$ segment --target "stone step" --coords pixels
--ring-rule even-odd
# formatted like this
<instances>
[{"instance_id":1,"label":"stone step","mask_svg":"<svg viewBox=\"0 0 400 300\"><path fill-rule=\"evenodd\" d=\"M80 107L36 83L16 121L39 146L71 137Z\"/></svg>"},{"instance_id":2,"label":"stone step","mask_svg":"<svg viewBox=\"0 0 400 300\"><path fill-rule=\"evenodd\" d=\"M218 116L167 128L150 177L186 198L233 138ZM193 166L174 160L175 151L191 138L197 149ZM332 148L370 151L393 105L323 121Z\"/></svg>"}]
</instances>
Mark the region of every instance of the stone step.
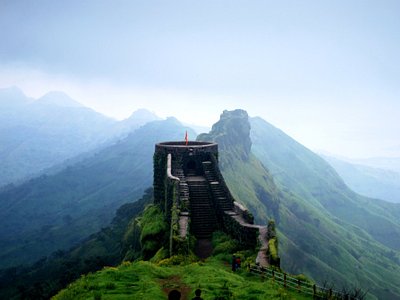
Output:
<instances>
[{"instance_id":1,"label":"stone step","mask_svg":"<svg viewBox=\"0 0 400 300\"><path fill-rule=\"evenodd\" d=\"M191 214L191 229L193 234L198 238L207 238L211 237L212 232L217 228L217 221L214 208L213 203L208 190L208 181L206 181L204 177L197 176L199 177L191 178L187 181L189 189L190 204Z\"/></svg>"},{"instance_id":2,"label":"stone step","mask_svg":"<svg viewBox=\"0 0 400 300\"><path fill-rule=\"evenodd\" d=\"M215 211L209 206L203 205L191 205L192 210L192 214L199 214L202 212L197 212L194 210L200 210L205 211L210 214L211 214Z\"/></svg>"},{"instance_id":3,"label":"stone step","mask_svg":"<svg viewBox=\"0 0 400 300\"><path fill-rule=\"evenodd\" d=\"M221 191L212 191L212 194L213 192L215 198L226 198L225 195L225 193Z\"/></svg>"},{"instance_id":4,"label":"stone step","mask_svg":"<svg viewBox=\"0 0 400 300\"><path fill-rule=\"evenodd\" d=\"M211 214L214 210L213 208L208 205L191 205L191 207L195 209L199 209L205 211L211 212ZM199 213L197 212L192 212L195 213Z\"/></svg>"},{"instance_id":5,"label":"stone step","mask_svg":"<svg viewBox=\"0 0 400 300\"><path fill-rule=\"evenodd\" d=\"M205 210L201 211L192 211L191 215L192 214L194 216L204 216L209 217L207 216L213 217L213 210Z\"/></svg>"}]
</instances>

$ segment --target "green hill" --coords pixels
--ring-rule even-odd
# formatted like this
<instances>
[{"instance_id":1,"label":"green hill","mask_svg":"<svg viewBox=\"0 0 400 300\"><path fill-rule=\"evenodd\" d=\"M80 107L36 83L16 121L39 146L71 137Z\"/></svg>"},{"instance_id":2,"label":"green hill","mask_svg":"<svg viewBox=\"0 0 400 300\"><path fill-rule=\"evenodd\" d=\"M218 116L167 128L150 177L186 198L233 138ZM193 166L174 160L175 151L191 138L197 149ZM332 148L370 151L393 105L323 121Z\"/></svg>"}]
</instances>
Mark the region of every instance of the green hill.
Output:
<instances>
[{"instance_id":1,"label":"green hill","mask_svg":"<svg viewBox=\"0 0 400 300\"><path fill-rule=\"evenodd\" d=\"M204 262L196 262L175 265L165 260L158 263L140 261L132 263L126 262L117 268L107 267L98 273L86 275L52 298L53 300L106 299L166 299L168 294L171 290L176 289L182 292L182 299L191 299L195 297L194 291L199 288L203 291L201 296L204 300L219 299L261 299L309 299L313 298L293 292L288 291L270 280L265 280L259 276L253 275L244 270L233 273L230 269L229 263L224 256L219 255L208 259Z\"/></svg>"},{"instance_id":2,"label":"green hill","mask_svg":"<svg viewBox=\"0 0 400 300\"><path fill-rule=\"evenodd\" d=\"M304 273L320 283L325 281L334 282L336 286L358 285L378 297L395 299L400 297L400 290L395 282L400 282L400 273L399 254L397 250L400 233L396 217L397 207L383 201L378 203L358 195L349 190L329 165L320 158L261 119L253 119L251 123L251 134L247 114L242 111L224 111L220 120L207 135L197 137L204 141L217 141L220 146L220 165L229 187L236 198L250 208L259 223L265 223L265 218L275 218L279 232L280 248L283 269L293 273Z\"/></svg>"},{"instance_id":3,"label":"green hill","mask_svg":"<svg viewBox=\"0 0 400 300\"><path fill-rule=\"evenodd\" d=\"M317 208L322 208L335 217L349 224L354 225L364 230L376 240L394 250L400 250L400 205L361 196L349 189L331 166L318 156L276 128L259 118L252 118L251 123L251 136L253 143L252 151L271 172L276 180L283 188L295 193Z\"/></svg>"},{"instance_id":4,"label":"green hill","mask_svg":"<svg viewBox=\"0 0 400 300\"><path fill-rule=\"evenodd\" d=\"M5 267L32 262L55 251L60 249L64 250L69 248L96 231L109 224L117 208L124 203L140 197L145 189L152 185L152 155L154 151L154 144L161 140L182 140L186 130L191 130L181 125L174 117L163 121L155 121L148 124L135 131L125 139L92 155L73 165L69 166L61 171L52 175L45 175L27 182L19 186L3 190L0 194L0 267ZM191 132L191 136L196 136Z\"/></svg>"},{"instance_id":5,"label":"green hill","mask_svg":"<svg viewBox=\"0 0 400 300\"><path fill-rule=\"evenodd\" d=\"M351 191L331 167L322 159L268 123L258 118L249 120L246 112L238 110L231 112L225 111L209 133L200 135L199 140L216 141L219 145L219 162L226 181L235 198L246 205L254 215L257 223L264 224L271 218L275 219L278 231L281 265L285 271L295 274L303 273L322 285L326 281L335 283L336 288L358 286L369 291L370 299L400 299L400 290L397 284L400 280L399 247L400 232L399 227L400 214L399 205L363 197ZM94 224L92 233L97 222L107 224L116 208L125 201L136 199L135 192L142 192L145 184L151 185L153 148L156 142L165 140L182 139L182 126L174 119L163 122L154 122L137 131L127 139L69 168L71 184L65 180L68 170L46 177L0 194L0 205L9 203L3 209L18 208L9 212L15 213L16 222L2 223L3 232L15 228L6 224L18 226L25 216L32 216L36 209L42 209L45 213L39 216L37 222L49 216L55 216L58 223L62 212L48 204L54 198L63 200L63 194L82 192L83 199L88 198L86 214L78 214L74 226L56 224L43 232L47 234L57 232L68 234L83 237L88 235L87 224ZM115 234L105 228L88 244L81 244L74 253L80 257L90 257L87 262L98 267L105 261L96 261L96 251L90 252L94 248L105 254L109 248L120 249L113 246L120 238L122 232L133 232L129 225L122 225L118 238L106 238ZM29 240L32 231L25 225L22 237ZM39 238L37 244L52 247L40 240L44 235L33 235L33 239ZM41 205L29 206L38 199L49 199ZM93 297L93 291L80 291L84 295ZM46 191L43 198L37 196L43 187ZM14 198L1 198L11 192ZM104 275L106 270L93 278ZM80 200L78 206L87 202ZM8 248L11 254L16 249ZM1 217L7 218L7 211ZM157 266L148 265L150 269Z\"/></svg>"}]
</instances>

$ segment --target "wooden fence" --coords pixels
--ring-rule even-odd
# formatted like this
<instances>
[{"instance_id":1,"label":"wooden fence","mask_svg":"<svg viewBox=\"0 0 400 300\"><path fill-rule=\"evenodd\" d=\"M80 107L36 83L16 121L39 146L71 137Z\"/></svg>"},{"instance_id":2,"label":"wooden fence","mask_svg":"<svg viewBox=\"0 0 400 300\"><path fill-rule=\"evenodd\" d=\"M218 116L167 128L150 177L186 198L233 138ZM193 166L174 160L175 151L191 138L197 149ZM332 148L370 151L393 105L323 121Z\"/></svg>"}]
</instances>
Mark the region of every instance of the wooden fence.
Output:
<instances>
[{"instance_id":1,"label":"wooden fence","mask_svg":"<svg viewBox=\"0 0 400 300\"><path fill-rule=\"evenodd\" d=\"M260 266L254 265L249 265L248 268L250 272L266 278L270 278L276 283L288 289L294 290L300 293L307 294L314 297L312 299L329 299L352 300L358 300L360 299L351 296L351 295L340 292L331 288L322 287L318 285L296 278L281 272L275 270L271 268L265 268Z\"/></svg>"}]
</instances>

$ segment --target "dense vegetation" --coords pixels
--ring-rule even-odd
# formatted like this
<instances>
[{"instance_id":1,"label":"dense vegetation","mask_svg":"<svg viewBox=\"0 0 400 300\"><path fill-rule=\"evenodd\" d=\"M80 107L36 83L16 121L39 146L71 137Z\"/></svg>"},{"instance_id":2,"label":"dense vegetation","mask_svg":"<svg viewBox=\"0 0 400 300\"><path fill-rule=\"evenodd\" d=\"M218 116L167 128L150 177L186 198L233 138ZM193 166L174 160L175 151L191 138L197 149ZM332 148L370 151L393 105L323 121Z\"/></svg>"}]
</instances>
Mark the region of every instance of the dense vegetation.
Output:
<instances>
[{"instance_id":1,"label":"dense vegetation","mask_svg":"<svg viewBox=\"0 0 400 300\"><path fill-rule=\"evenodd\" d=\"M69 283L78 278L83 274L96 271L106 266L114 266L119 264L125 259L133 260L141 257L140 234L140 229L135 227L135 222L146 206L153 202L152 189L147 189L143 197L135 202L122 205L117 211L115 216L110 226L102 229L98 232L89 236L85 241L67 251L58 250L48 257L44 257L28 267L13 267L0 271L0 299L47 299Z\"/></svg>"},{"instance_id":2,"label":"dense vegetation","mask_svg":"<svg viewBox=\"0 0 400 300\"><path fill-rule=\"evenodd\" d=\"M152 157L154 150L154 144L163 140L180 140L187 129L180 124L176 119L171 118L164 121L155 121L148 124L135 131L126 138L115 144L99 151L84 159L54 174L46 175L31 180L19 186L3 190L0 194L0 267L6 267L34 261L59 249L65 250L101 228L108 225L118 207L124 203L140 197L145 189L152 185ZM192 137L196 135L188 129Z\"/></svg>"},{"instance_id":3,"label":"dense vegetation","mask_svg":"<svg viewBox=\"0 0 400 300\"><path fill-rule=\"evenodd\" d=\"M106 267L102 271L84 276L54 297L55 300L85 299L91 298L98 299L165 299L170 291L174 289L179 290L186 299L193 299L196 288L202 289L202 299L249 299L311 299L300 294L288 291L269 280L265 280L261 277L248 273L245 268L234 273L231 271L230 260L233 253L239 254L245 259L252 252L235 252L237 245L234 241L225 235L217 232L214 236L213 243L215 245L214 256L202 262L193 257L191 261L184 257L174 257L167 259L153 259L152 262L140 261L132 263L125 262L117 268ZM254 255L247 258L253 260Z\"/></svg>"}]
</instances>

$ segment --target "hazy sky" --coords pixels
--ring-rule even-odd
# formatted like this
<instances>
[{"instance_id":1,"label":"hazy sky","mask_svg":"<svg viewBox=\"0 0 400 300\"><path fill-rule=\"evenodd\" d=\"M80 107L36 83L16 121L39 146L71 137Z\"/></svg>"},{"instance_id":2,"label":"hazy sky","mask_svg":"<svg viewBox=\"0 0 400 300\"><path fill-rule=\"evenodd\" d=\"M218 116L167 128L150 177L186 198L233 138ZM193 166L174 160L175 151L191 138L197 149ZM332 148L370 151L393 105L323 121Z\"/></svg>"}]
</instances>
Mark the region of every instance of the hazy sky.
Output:
<instances>
[{"instance_id":1,"label":"hazy sky","mask_svg":"<svg viewBox=\"0 0 400 300\"><path fill-rule=\"evenodd\" d=\"M210 125L216 121L223 109L244 108L253 116L259 115L308 147L350 157L387 156L400 156L400 1L333 0L257 1L214 0L210 1L99 1L36 1L0 0L0 87L19 86L29 96L38 97L51 90L62 90L78 101L100 112L120 119L128 116L136 109L145 107L163 117L173 115L185 122Z\"/></svg>"}]
</instances>

